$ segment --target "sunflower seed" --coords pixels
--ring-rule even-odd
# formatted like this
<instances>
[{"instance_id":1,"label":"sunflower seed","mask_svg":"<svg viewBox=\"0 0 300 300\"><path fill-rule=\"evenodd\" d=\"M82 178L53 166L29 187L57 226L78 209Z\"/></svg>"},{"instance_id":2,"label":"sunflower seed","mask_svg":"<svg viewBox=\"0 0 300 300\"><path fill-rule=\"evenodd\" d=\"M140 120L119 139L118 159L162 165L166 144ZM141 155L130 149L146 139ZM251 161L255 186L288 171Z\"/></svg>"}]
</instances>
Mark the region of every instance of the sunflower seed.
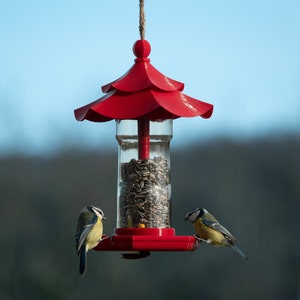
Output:
<instances>
[{"instance_id":1,"label":"sunflower seed","mask_svg":"<svg viewBox=\"0 0 300 300\"><path fill-rule=\"evenodd\" d=\"M119 198L120 212L120 224L124 227L136 227L141 223L148 227L170 227L170 183L169 168L167 160L162 157L155 157L152 159L140 160L132 159L127 163L122 164L121 169L121 185Z\"/></svg>"}]
</instances>

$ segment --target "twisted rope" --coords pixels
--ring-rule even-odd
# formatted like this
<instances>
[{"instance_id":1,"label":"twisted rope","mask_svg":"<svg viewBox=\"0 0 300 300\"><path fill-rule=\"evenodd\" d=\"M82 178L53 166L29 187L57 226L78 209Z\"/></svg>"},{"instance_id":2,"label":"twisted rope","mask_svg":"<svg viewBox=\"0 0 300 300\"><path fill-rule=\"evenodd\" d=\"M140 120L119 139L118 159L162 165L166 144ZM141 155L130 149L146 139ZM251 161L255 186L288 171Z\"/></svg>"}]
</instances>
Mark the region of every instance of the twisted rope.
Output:
<instances>
[{"instance_id":1,"label":"twisted rope","mask_svg":"<svg viewBox=\"0 0 300 300\"><path fill-rule=\"evenodd\" d=\"M144 40L145 38L145 21L144 4L144 0L140 0L140 6L139 4L140 9L139 14L139 28L140 36L141 40Z\"/></svg>"}]
</instances>

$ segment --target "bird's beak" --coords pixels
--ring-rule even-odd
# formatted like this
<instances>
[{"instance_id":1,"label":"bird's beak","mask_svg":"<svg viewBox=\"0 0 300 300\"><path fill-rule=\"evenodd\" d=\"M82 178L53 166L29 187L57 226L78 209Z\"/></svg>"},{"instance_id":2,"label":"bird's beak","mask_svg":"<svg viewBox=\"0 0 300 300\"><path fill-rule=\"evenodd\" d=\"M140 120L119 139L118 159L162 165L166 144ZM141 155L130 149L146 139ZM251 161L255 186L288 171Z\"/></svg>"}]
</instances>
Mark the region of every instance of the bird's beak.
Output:
<instances>
[{"instance_id":1,"label":"bird's beak","mask_svg":"<svg viewBox=\"0 0 300 300\"><path fill-rule=\"evenodd\" d=\"M184 221L187 221L188 219L188 217L186 217L185 216Z\"/></svg>"},{"instance_id":2,"label":"bird's beak","mask_svg":"<svg viewBox=\"0 0 300 300\"><path fill-rule=\"evenodd\" d=\"M102 219L106 220L107 218L103 216L102 215Z\"/></svg>"}]
</instances>

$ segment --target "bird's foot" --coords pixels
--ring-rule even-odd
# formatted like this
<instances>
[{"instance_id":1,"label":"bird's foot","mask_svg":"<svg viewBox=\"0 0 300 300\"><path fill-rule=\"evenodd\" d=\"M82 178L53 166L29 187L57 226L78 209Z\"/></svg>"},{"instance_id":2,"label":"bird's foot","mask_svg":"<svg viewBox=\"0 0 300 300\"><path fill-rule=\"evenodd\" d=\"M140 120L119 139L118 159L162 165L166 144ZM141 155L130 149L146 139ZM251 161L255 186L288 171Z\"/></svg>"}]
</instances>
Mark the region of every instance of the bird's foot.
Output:
<instances>
[{"instance_id":1,"label":"bird's foot","mask_svg":"<svg viewBox=\"0 0 300 300\"><path fill-rule=\"evenodd\" d=\"M202 241L208 243L208 241L203 239L198 236L194 234L193 236L200 244Z\"/></svg>"}]
</instances>

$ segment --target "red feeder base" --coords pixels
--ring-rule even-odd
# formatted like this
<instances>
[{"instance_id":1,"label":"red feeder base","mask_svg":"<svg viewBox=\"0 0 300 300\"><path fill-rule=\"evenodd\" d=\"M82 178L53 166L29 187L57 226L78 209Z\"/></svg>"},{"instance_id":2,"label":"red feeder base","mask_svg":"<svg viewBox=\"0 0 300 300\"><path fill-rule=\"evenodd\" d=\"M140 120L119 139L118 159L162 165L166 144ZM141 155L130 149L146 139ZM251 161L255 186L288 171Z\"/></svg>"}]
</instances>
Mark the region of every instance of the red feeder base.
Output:
<instances>
[{"instance_id":1,"label":"red feeder base","mask_svg":"<svg viewBox=\"0 0 300 300\"><path fill-rule=\"evenodd\" d=\"M150 251L192 251L196 249L199 243L195 237L191 236L175 236L175 228L117 228L115 231L115 235L108 237L104 235L102 241L93 249L97 251L119 251L130 252L123 255L124 258L141 258L150 255Z\"/></svg>"}]
</instances>

